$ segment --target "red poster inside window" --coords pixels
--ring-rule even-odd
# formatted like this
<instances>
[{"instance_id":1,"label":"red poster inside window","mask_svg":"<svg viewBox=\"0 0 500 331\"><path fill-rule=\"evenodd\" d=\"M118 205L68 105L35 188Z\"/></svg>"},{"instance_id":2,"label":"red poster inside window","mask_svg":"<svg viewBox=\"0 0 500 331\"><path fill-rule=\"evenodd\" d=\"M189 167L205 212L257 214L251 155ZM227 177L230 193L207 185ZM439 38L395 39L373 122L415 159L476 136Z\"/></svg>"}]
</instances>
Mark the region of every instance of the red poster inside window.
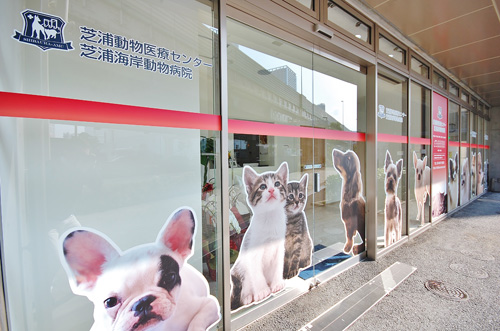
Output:
<instances>
[{"instance_id":1,"label":"red poster inside window","mask_svg":"<svg viewBox=\"0 0 500 331\"><path fill-rule=\"evenodd\" d=\"M434 92L433 95L432 120L432 191L432 217L434 218L447 212L447 191L446 187L447 179L447 142L448 120L448 99Z\"/></svg>"}]
</instances>

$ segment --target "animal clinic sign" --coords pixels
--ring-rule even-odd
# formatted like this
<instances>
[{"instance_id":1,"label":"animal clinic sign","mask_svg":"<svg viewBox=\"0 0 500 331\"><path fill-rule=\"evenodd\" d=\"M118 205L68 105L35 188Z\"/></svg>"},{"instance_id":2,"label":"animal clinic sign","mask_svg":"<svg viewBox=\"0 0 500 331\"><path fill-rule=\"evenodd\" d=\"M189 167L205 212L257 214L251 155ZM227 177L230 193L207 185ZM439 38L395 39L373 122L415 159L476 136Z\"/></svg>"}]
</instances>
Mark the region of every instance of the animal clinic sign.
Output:
<instances>
[{"instance_id":1,"label":"animal clinic sign","mask_svg":"<svg viewBox=\"0 0 500 331\"><path fill-rule=\"evenodd\" d=\"M442 200L436 196L446 194L447 173L447 142L448 120L448 99L434 92L433 93L432 120L432 191L432 202L435 203ZM434 208L438 206L433 206L433 217L438 216L447 211L440 208Z\"/></svg>"}]
</instances>

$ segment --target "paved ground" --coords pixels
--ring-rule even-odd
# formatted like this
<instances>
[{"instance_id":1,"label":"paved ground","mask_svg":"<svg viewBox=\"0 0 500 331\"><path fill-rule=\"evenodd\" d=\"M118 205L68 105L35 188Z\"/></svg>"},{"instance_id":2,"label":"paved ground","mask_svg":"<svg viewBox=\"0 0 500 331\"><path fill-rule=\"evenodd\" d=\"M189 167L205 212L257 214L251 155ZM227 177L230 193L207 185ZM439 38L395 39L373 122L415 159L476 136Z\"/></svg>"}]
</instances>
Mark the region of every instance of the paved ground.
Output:
<instances>
[{"instance_id":1,"label":"paved ground","mask_svg":"<svg viewBox=\"0 0 500 331\"><path fill-rule=\"evenodd\" d=\"M348 330L500 330L500 193L487 193L475 201L397 249L375 261L363 261L330 281L323 284L285 306L247 326L244 330L297 330L364 284L397 261L416 267L417 271L352 325ZM443 281L448 289L461 289L469 295L469 300L449 300L427 290L423 284L429 280Z\"/></svg>"}]
</instances>

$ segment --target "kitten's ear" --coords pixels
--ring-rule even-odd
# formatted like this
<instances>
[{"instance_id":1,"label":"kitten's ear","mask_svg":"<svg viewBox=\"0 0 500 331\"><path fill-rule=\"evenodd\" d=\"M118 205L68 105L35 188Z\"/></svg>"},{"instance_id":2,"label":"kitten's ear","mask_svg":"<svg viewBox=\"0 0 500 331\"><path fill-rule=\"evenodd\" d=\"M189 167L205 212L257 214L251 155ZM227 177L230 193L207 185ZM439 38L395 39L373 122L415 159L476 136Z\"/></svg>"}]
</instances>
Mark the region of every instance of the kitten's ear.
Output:
<instances>
[{"instance_id":1,"label":"kitten's ear","mask_svg":"<svg viewBox=\"0 0 500 331\"><path fill-rule=\"evenodd\" d=\"M400 159L397 163L396 165L397 169L397 173L398 177L401 177L402 173L403 159Z\"/></svg>"},{"instance_id":2,"label":"kitten's ear","mask_svg":"<svg viewBox=\"0 0 500 331\"><path fill-rule=\"evenodd\" d=\"M300 186L304 188L305 190L307 189L308 179L308 175L307 173L303 175L300 181Z\"/></svg>"},{"instance_id":3,"label":"kitten's ear","mask_svg":"<svg viewBox=\"0 0 500 331\"><path fill-rule=\"evenodd\" d=\"M251 192L251 188L259 176L251 167L247 166L245 166L243 170L243 182L244 182L247 193L250 194Z\"/></svg>"},{"instance_id":4,"label":"kitten's ear","mask_svg":"<svg viewBox=\"0 0 500 331\"><path fill-rule=\"evenodd\" d=\"M393 163L392 158L389 151L387 149L386 154L386 158L385 162L384 171L387 172L387 169L389 165Z\"/></svg>"},{"instance_id":5,"label":"kitten's ear","mask_svg":"<svg viewBox=\"0 0 500 331\"><path fill-rule=\"evenodd\" d=\"M278 176L284 180L285 184L285 186L288 181L288 166L287 162L283 162L280 166L277 171Z\"/></svg>"},{"instance_id":6,"label":"kitten's ear","mask_svg":"<svg viewBox=\"0 0 500 331\"><path fill-rule=\"evenodd\" d=\"M423 160L424 169L427 165L427 156L425 156Z\"/></svg>"}]
</instances>

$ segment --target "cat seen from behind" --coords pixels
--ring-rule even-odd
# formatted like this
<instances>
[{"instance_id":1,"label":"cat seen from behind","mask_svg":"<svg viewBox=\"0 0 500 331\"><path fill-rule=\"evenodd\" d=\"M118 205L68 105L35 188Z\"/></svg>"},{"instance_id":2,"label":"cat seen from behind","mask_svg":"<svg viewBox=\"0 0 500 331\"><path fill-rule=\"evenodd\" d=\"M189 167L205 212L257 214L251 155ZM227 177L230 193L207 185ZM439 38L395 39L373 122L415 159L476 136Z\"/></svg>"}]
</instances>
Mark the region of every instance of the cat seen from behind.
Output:
<instances>
[{"instance_id":1,"label":"cat seen from behind","mask_svg":"<svg viewBox=\"0 0 500 331\"><path fill-rule=\"evenodd\" d=\"M301 270L310 266L312 259L312 241L309 232L306 215L304 211L307 201L307 196L308 174L304 174L299 182L294 181L288 183L288 192L287 201L285 206L285 210L287 218L285 246L285 252L283 274L283 279L289 279L298 275Z\"/></svg>"},{"instance_id":2,"label":"cat seen from behind","mask_svg":"<svg viewBox=\"0 0 500 331\"><path fill-rule=\"evenodd\" d=\"M244 167L242 176L246 191L247 202L253 214L248 228L243 239L238 257L230 270L231 278L231 311L236 310L248 305L257 303L265 299L272 294L282 290L285 284L283 276L286 224L287 218L285 212L285 207L287 199L288 171L288 164L284 161L277 170L258 174L249 166Z\"/></svg>"}]
</instances>

